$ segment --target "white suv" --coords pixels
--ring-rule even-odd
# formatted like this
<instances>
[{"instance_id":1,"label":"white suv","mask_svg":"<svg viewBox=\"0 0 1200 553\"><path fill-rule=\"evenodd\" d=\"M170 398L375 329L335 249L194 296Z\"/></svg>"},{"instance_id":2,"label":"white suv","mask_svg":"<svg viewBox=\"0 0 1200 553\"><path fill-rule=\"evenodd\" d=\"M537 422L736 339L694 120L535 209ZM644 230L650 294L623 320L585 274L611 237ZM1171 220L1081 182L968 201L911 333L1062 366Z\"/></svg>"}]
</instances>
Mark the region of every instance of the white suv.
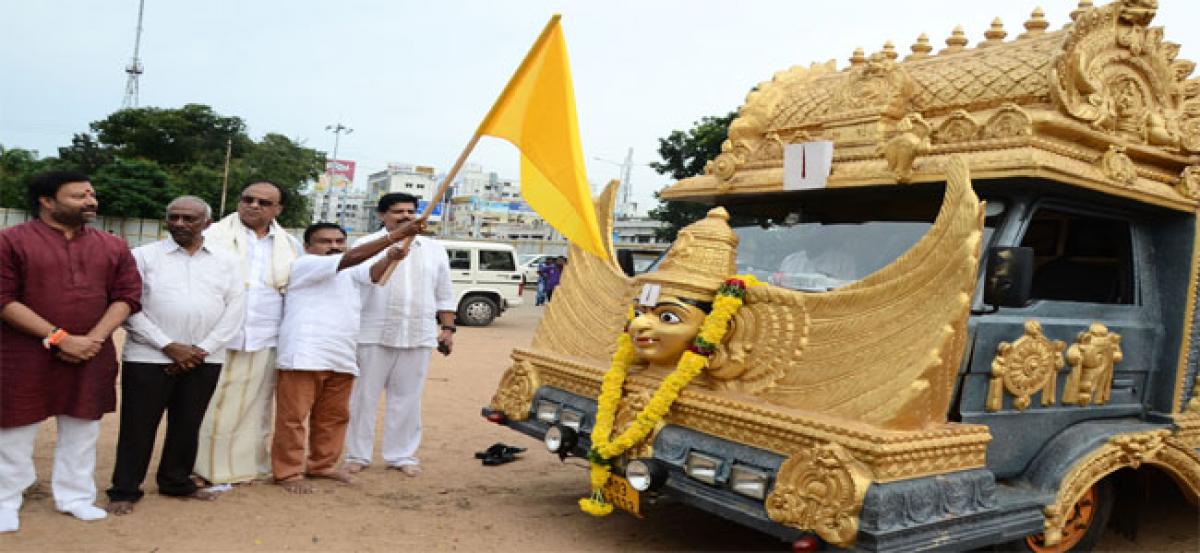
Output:
<instances>
[{"instance_id":1,"label":"white suv","mask_svg":"<svg viewBox=\"0 0 1200 553\"><path fill-rule=\"evenodd\" d=\"M506 309L522 304L523 283L522 274L517 265L514 249L511 245L486 242L473 242L444 240L440 242L448 252L450 263L450 270L454 291L458 302L457 315L459 323L468 326L487 326Z\"/></svg>"}]
</instances>

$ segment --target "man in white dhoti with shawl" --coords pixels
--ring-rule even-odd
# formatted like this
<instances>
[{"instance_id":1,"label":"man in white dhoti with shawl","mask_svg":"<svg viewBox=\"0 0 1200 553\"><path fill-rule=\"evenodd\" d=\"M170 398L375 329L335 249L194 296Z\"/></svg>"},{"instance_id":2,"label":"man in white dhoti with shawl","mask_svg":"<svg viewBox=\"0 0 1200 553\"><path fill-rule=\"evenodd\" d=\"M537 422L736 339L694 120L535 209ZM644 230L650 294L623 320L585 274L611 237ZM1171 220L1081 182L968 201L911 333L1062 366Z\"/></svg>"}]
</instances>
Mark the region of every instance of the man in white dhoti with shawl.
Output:
<instances>
[{"instance_id":1,"label":"man in white dhoti with shawl","mask_svg":"<svg viewBox=\"0 0 1200 553\"><path fill-rule=\"evenodd\" d=\"M244 482L271 475L268 445L272 424L276 343L283 310L283 300L292 261L300 255L300 243L286 232L274 219L283 211L283 189L271 182L255 182L242 191L236 213L225 217L206 232L206 244L233 254L239 260L246 291L245 298L246 314L240 331L228 345L224 366L201 427L195 473L211 484Z\"/></svg>"}]
</instances>

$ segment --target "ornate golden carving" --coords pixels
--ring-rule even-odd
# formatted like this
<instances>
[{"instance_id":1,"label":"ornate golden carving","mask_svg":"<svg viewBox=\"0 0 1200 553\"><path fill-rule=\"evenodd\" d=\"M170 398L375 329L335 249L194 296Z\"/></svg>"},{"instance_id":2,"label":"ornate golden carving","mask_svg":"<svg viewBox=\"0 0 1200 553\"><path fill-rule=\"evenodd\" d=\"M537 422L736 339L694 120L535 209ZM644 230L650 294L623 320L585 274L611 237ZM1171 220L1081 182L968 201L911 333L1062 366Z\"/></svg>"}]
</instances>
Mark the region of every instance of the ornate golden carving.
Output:
<instances>
[{"instance_id":1,"label":"ornate golden carving","mask_svg":"<svg viewBox=\"0 0 1200 553\"><path fill-rule=\"evenodd\" d=\"M537 371L530 361L516 360L506 371L502 376L497 390L490 403L490 408L503 412L509 420L518 421L525 421L528 417L534 396L541 383Z\"/></svg>"},{"instance_id":2,"label":"ornate golden carving","mask_svg":"<svg viewBox=\"0 0 1200 553\"><path fill-rule=\"evenodd\" d=\"M982 467L985 461L987 445L991 438L986 425L941 424L914 431L894 431L815 413L762 404L753 397L690 386L679 397L665 420L669 424L676 424L735 442L787 455L824 443L839 443L870 468L876 482L887 482ZM514 359L529 361L538 370L542 384L587 397L596 397L605 368L597 362L585 362L550 353L515 349ZM628 394L654 390L660 383L653 376L632 373L625 385Z\"/></svg>"},{"instance_id":3,"label":"ornate golden carving","mask_svg":"<svg viewBox=\"0 0 1200 553\"><path fill-rule=\"evenodd\" d=\"M931 129L929 124L918 114L908 114L897 127L898 134L881 146L880 150L887 161L888 168L895 176L898 182L905 183L911 179L914 159L930 150L929 134Z\"/></svg>"},{"instance_id":4,"label":"ornate golden carving","mask_svg":"<svg viewBox=\"0 0 1200 553\"><path fill-rule=\"evenodd\" d=\"M848 70L812 73L788 86L773 86L762 97L749 95L728 147L710 166L707 175L682 181L664 193L664 198L709 200L716 195L782 191L782 164L778 157L759 154L774 131L787 144L785 133L802 131L836 142L830 188L939 180L936 171L908 165L907 160L943 152L946 145L965 155L974 170L986 170L989 177L1041 177L1189 212L1194 211L1200 198L1171 190L1183 168L1196 163L1188 155L1200 151L1200 79L1188 79L1196 64L1178 58L1180 45L1164 40L1161 28L1147 26L1155 11L1153 5L1133 0L1118 0L1100 8L1080 7L1074 24L1049 33L1043 14L1035 10L1019 40L1004 42L995 28L981 47L967 50L967 37L957 30L939 56L928 56L928 42L919 40L905 62L894 60L890 49L868 56L857 51ZM899 120L915 112L936 129L934 150L922 154L921 129L896 131ZM873 154L889 165L891 175L863 162ZM959 109L983 126L970 137ZM1009 158L1002 168L982 166L996 156ZM1072 163L1079 156L1062 152L1064 143L1088 160L1087 164ZM1019 146L1000 141L1018 137L1035 139ZM894 139L892 148L873 147ZM1128 147L1128 151L1109 150L1109 146Z\"/></svg>"},{"instance_id":5,"label":"ornate golden carving","mask_svg":"<svg viewBox=\"0 0 1200 553\"><path fill-rule=\"evenodd\" d=\"M1027 320L1024 326L1024 335L1012 343L1000 342L993 364L986 407L989 412L1001 410L1004 390L1014 396L1013 405L1017 410L1024 410L1030 405L1030 396L1041 391L1041 403L1044 407L1055 403L1056 374L1064 365L1062 353L1066 346L1062 341L1051 341L1044 336L1040 323L1035 320Z\"/></svg>"},{"instance_id":6,"label":"ornate golden carving","mask_svg":"<svg viewBox=\"0 0 1200 553\"><path fill-rule=\"evenodd\" d=\"M825 293L803 293L767 286L750 288L744 309L734 318L734 328L724 352L712 359L710 376L719 378L732 362L751 369L729 368L735 379L717 383L717 388L751 393L777 404L895 429L914 429L944 422L965 342L965 329L978 261L983 208L972 189L964 162L952 159L947 166L947 188L941 211L927 235L893 263L851 285Z\"/></svg>"},{"instance_id":7,"label":"ornate golden carving","mask_svg":"<svg viewBox=\"0 0 1200 553\"><path fill-rule=\"evenodd\" d=\"M1086 491L1106 476L1122 468L1137 468L1146 463L1165 470L1180 486L1182 491L1194 500L1200 496L1200 456L1193 447L1172 436L1172 432L1166 428L1141 432L1121 434L1110 437L1108 442L1075 463L1061 481L1054 502L1045 507L1045 545L1056 545L1061 541L1063 528L1071 509Z\"/></svg>"},{"instance_id":8,"label":"ornate golden carving","mask_svg":"<svg viewBox=\"0 0 1200 553\"><path fill-rule=\"evenodd\" d=\"M1067 359L1072 368L1063 392L1062 399L1063 404L1076 404L1082 406L1107 403L1110 398L1114 366L1123 360L1123 354L1120 348L1120 335L1113 333L1103 324L1096 322L1091 324L1088 331L1079 333L1076 341L1067 351Z\"/></svg>"},{"instance_id":9,"label":"ornate golden carving","mask_svg":"<svg viewBox=\"0 0 1200 553\"><path fill-rule=\"evenodd\" d=\"M940 144L962 142L966 142L974 139L979 131L980 126L970 114L964 110L956 110L945 119L938 128L934 135L934 142Z\"/></svg>"},{"instance_id":10,"label":"ornate golden carving","mask_svg":"<svg viewBox=\"0 0 1200 553\"><path fill-rule=\"evenodd\" d=\"M1049 25L1048 21L1045 20L1045 14L1041 7L1037 7L1032 12L1029 20L1024 23L1025 32L1019 35L1017 39L1024 39L1044 34Z\"/></svg>"},{"instance_id":11,"label":"ornate golden carving","mask_svg":"<svg viewBox=\"0 0 1200 553\"><path fill-rule=\"evenodd\" d=\"M1100 166L1105 175L1114 181L1127 186L1131 185L1137 177L1135 164L1132 161L1125 153L1125 146L1113 145L1109 145L1109 149L1102 156L1100 162Z\"/></svg>"},{"instance_id":12,"label":"ornate golden carving","mask_svg":"<svg viewBox=\"0 0 1200 553\"><path fill-rule=\"evenodd\" d=\"M796 528L813 531L826 541L840 547L849 547L856 539L863 500L871 480L869 471L840 445L831 443L817 446L794 454L785 461L781 468L774 486L766 501L767 514L774 521Z\"/></svg>"},{"instance_id":13,"label":"ornate golden carving","mask_svg":"<svg viewBox=\"0 0 1200 553\"><path fill-rule=\"evenodd\" d=\"M984 137L990 139L1000 139L1027 136L1032 135L1032 120L1027 112L1015 104L1010 103L1002 106L986 123L983 133Z\"/></svg>"},{"instance_id":14,"label":"ornate golden carving","mask_svg":"<svg viewBox=\"0 0 1200 553\"><path fill-rule=\"evenodd\" d=\"M1193 200L1200 199L1200 166L1193 165L1185 167L1175 188L1180 195Z\"/></svg>"},{"instance_id":15,"label":"ornate golden carving","mask_svg":"<svg viewBox=\"0 0 1200 553\"><path fill-rule=\"evenodd\" d=\"M1178 353L1175 380L1172 403L1172 413L1180 413L1182 409L1200 416L1200 375L1193 375L1193 386L1190 399L1185 407L1183 403L1183 398L1186 391L1188 372L1188 358L1195 346L1192 341L1192 332L1184 331L1181 339ZM1197 303L1197 290L1200 278L1200 216L1193 223L1193 246L1186 295L1184 317L1184 325L1191 325L1195 319Z\"/></svg>"}]
</instances>

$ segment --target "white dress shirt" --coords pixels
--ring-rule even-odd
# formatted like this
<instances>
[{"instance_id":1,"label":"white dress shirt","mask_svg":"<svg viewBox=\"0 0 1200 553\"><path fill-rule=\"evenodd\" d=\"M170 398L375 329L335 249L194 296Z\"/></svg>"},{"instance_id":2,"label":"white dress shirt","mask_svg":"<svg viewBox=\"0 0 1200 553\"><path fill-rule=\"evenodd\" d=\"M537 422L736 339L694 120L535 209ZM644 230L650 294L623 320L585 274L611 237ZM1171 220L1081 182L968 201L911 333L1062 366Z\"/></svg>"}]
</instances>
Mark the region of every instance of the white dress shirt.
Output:
<instances>
[{"instance_id":1,"label":"white dress shirt","mask_svg":"<svg viewBox=\"0 0 1200 553\"><path fill-rule=\"evenodd\" d=\"M451 283L448 254L443 246L435 240L418 235L413 242L408 255L397 267L386 285L369 287L364 292L360 335L358 342L362 344L376 344L397 348L436 347L439 325L436 316L437 311L455 311L457 307ZM377 232L360 238L355 242L356 246L386 235L386 228ZM386 255L386 250L367 262L372 264L381 256Z\"/></svg>"},{"instance_id":2,"label":"white dress shirt","mask_svg":"<svg viewBox=\"0 0 1200 553\"><path fill-rule=\"evenodd\" d=\"M244 285L235 259L225 253L212 250L203 244L193 255L169 238L131 250L143 281L142 310L129 317L123 324L130 334L123 351L124 361L168 364L173 362L161 349L172 342L196 346L208 352L206 363L223 364L225 345L240 328L244 311Z\"/></svg>"},{"instance_id":3,"label":"white dress shirt","mask_svg":"<svg viewBox=\"0 0 1200 553\"><path fill-rule=\"evenodd\" d=\"M357 375L356 342L359 333L362 295L360 288L372 286L368 262L338 272L337 267L344 255L304 255L293 262L284 308L283 320L280 329L277 364L280 369L295 370L326 370Z\"/></svg>"},{"instance_id":4,"label":"white dress shirt","mask_svg":"<svg viewBox=\"0 0 1200 553\"><path fill-rule=\"evenodd\" d=\"M275 238L289 240L296 251L302 251L299 242L276 225L272 225L268 234L260 238L253 230L247 229L248 263L250 273L247 283L244 324L228 345L229 349L251 352L276 347L279 328L283 313L283 294L265 283L272 259L272 251Z\"/></svg>"}]
</instances>

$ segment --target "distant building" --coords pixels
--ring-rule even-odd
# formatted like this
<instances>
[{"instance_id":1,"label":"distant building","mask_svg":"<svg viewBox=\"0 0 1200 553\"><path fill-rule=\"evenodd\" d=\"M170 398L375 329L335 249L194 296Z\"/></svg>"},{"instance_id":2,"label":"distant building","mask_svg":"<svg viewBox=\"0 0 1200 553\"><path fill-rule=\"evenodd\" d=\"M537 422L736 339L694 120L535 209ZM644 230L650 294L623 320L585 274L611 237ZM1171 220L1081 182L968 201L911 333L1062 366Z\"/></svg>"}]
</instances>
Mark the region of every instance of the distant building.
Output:
<instances>
[{"instance_id":1,"label":"distant building","mask_svg":"<svg viewBox=\"0 0 1200 553\"><path fill-rule=\"evenodd\" d=\"M347 193L335 193L331 195L324 193L315 193L309 197L312 210L312 222L328 222L339 223L349 232L362 232L366 231L371 222L374 204L374 200L369 200L368 195L361 192L351 191Z\"/></svg>"},{"instance_id":2,"label":"distant building","mask_svg":"<svg viewBox=\"0 0 1200 553\"><path fill-rule=\"evenodd\" d=\"M411 194L427 202L436 191L438 184L437 178L433 167L398 163L390 163L384 171L373 173L368 176L368 197L376 201L383 195L387 193L399 192Z\"/></svg>"}]
</instances>

